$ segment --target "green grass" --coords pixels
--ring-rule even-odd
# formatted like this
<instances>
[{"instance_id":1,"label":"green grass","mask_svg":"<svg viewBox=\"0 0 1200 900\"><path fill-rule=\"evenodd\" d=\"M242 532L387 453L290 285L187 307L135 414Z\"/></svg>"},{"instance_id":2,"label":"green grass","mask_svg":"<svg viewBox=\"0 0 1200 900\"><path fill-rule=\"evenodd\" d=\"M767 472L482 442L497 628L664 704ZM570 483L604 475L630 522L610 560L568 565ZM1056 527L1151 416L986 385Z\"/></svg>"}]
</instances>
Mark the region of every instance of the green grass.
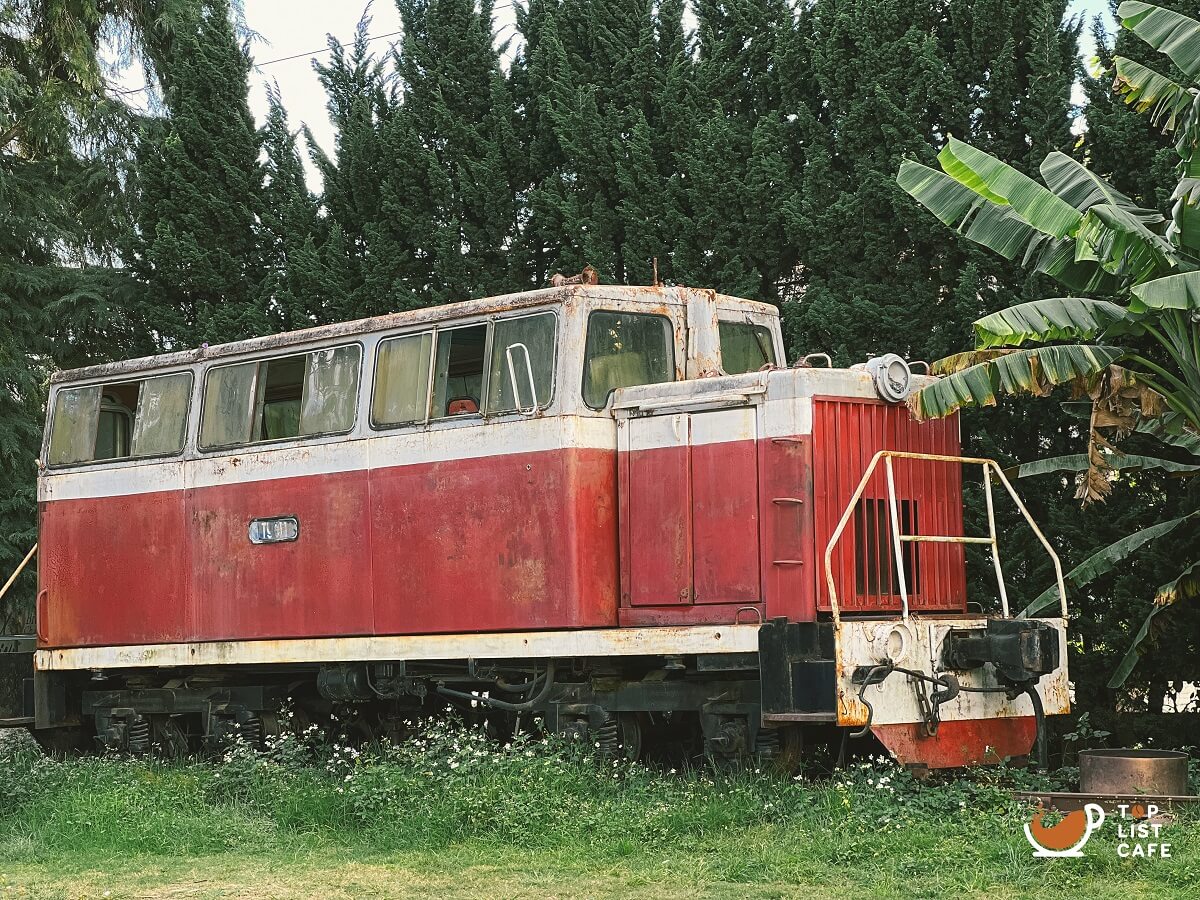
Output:
<instances>
[{"instance_id":1,"label":"green grass","mask_svg":"<svg viewBox=\"0 0 1200 900\"><path fill-rule=\"evenodd\" d=\"M441 726L425 739L367 754L317 750L289 737L264 755L237 748L216 761L175 763L113 757L58 762L13 745L0 747L0 896L209 898L412 897L828 897L1194 897L1200 894L1200 821L1178 820L1163 835L1173 846L1170 860L1121 860L1110 825L1093 837L1082 860L1034 860L1020 828L1029 811L1011 799L1010 787L1033 777L1016 772L981 772L935 784L921 784L885 763L862 764L824 781L800 781L751 772L724 775L657 772L638 765L599 763L579 752L532 741L498 749L472 733Z\"/></svg>"}]
</instances>

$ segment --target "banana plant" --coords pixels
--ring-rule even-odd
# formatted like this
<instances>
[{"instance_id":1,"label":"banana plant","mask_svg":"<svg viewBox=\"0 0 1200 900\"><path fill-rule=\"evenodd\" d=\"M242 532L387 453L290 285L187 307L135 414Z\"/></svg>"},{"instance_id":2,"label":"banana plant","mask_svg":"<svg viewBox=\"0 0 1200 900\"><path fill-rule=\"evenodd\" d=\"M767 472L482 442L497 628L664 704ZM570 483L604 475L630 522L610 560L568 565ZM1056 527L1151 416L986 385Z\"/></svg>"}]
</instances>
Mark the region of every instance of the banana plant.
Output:
<instances>
[{"instance_id":1,"label":"banana plant","mask_svg":"<svg viewBox=\"0 0 1200 900\"><path fill-rule=\"evenodd\" d=\"M1015 469L1018 477L1065 471L1077 473L1077 496L1084 504L1106 499L1121 469L1157 468L1183 478L1200 473L1200 85L1200 22L1148 3L1125 0L1116 11L1122 26L1165 55L1188 80L1186 86L1131 60L1116 56L1114 90L1131 106L1175 138L1179 178L1169 214L1142 208L1104 179L1064 153L1051 152L1039 166L1040 182L953 136L938 153L939 169L904 160L896 178L901 187L945 224L976 243L1060 282L1068 295L1022 303L975 321L975 349L937 361L931 370L942 378L911 396L910 407L918 419L943 417L964 406L994 406L1001 395L1048 395L1056 387L1068 385L1076 401L1087 403L1087 452L1030 463ZM1068 574L1067 582L1078 588L1187 522L1200 519L1200 509L1129 535L1100 551ZM1175 602L1200 595L1200 553L1156 591L1154 607L1109 683L1120 687L1133 668L1156 615ZM1123 454L1115 444L1135 431L1150 435L1191 461ZM1033 615L1055 602L1054 590L1046 590L1022 614Z\"/></svg>"}]
</instances>

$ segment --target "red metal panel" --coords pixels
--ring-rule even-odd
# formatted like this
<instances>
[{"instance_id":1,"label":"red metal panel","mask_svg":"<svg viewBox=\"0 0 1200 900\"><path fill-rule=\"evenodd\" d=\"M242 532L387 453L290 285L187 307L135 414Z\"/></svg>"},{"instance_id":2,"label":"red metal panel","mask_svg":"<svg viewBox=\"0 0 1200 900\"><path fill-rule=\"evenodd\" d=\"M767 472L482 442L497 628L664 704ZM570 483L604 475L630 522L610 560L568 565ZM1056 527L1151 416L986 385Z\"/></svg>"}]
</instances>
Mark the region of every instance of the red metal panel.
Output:
<instances>
[{"instance_id":1,"label":"red metal panel","mask_svg":"<svg viewBox=\"0 0 1200 900\"><path fill-rule=\"evenodd\" d=\"M956 416L921 424L912 419L906 407L859 399L817 397L814 401L813 444L813 496L815 511L815 549L820 561L818 587L819 609L830 609L823 565L825 548L873 455L883 449L946 455L959 454ZM880 612L900 610L901 602L892 546L885 468L880 464L863 494L864 504L855 514L834 551L831 563L842 611ZM894 461L898 510L919 534L962 535L961 467L956 464L898 460ZM913 578L908 585L910 608L916 610L965 611L965 565L962 545L923 543L912 545L913 563L906 570Z\"/></svg>"},{"instance_id":2,"label":"red metal panel","mask_svg":"<svg viewBox=\"0 0 1200 900\"><path fill-rule=\"evenodd\" d=\"M212 640L242 637L295 637L370 634L373 626L369 550L367 472L349 472L230 484L187 491L194 597L188 631L197 640ZM292 515L300 522L300 536L296 542L256 545L249 542L248 529L251 519Z\"/></svg>"},{"instance_id":3,"label":"red metal panel","mask_svg":"<svg viewBox=\"0 0 1200 900\"><path fill-rule=\"evenodd\" d=\"M813 519L814 513L811 456L812 441L809 436L763 438L758 441L762 534L760 564L763 575L766 618L784 616L794 621L813 621L816 615L815 575L818 569L813 556Z\"/></svg>"},{"instance_id":4,"label":"red metal panel","mask_svg":"<svg viewBox=\"0 0 1200 900\"><path fill-rule=\"evenodd\" d=\"M220 485L190 490L44 503L42 511L40 586L46 593L40 627L46 646L77 646L207 640L615 626L618 585L615 454L608 450L564 450ZM247 535L251 518L296 515L301 537L294 543L253 545Z\"/></svg>"},{"instance_id":5,"label":"red metal panel","mask_svg":"<svg viewBox=\"0 0 1200 900\"><path fill-rule=\"evenodd\" d=\"M974 720L942 720L935 737L925 737L921 723L903 723L873 726L872 730L896 760L904 764L922 764L932 769L953 768L983 764L999 764L1007 758L1029 755L1036 737L1036 721L1032 715Z\"/></svg>"},{"instance_id":6,"label":"red metal panel","mask_svg":"<svg viewBox=\"0 0 1200 900\"><path fill-rule=\"evenodd\" d=\"M566 450L517 454L380 469L371 472L371 527L376 633L411 634L601 626L616 625L617 583L614 458L610 450Z\"/></svg>"},{"instance_id":7,"label":"red metal panel","mask_svg":"<svg viewBox=\"0 0 1200 900\"><path fill-rule=\"evenodd\" d=\"M758 603L762 598L759 546L757 449L753 440L695 445L691 451L694 603Z\"/></svg>"},{"instance_id":8,"label":"red metal panel","mask_svg":"<svg viewBox=\"0 0 1200 900\"><path fill-rule=\"evenodd\" d=\"M690 479L687 445L630 450L622 464L622 509L628 513L622 527L627 530L627 555L623 566L627 579L622 589L632 606L652 606L690 603L692 596L692 521L690 513ZM629 427L636 427L640 420L632 420Z\"/></svg>"},{"instance_id":9,"label":"red metal panel","mask_svg":"<svg viewBox=\"0 0 1200 900\"><path fill-rule=\"evenodd\" d=\"M39 543L39 591L45 593L39 602L39 633L51 647L178 641L187 635L188 584L187 533L181 492L157 492L120 497L46 502L41 507Z\"/></svg>"}]
</instances>

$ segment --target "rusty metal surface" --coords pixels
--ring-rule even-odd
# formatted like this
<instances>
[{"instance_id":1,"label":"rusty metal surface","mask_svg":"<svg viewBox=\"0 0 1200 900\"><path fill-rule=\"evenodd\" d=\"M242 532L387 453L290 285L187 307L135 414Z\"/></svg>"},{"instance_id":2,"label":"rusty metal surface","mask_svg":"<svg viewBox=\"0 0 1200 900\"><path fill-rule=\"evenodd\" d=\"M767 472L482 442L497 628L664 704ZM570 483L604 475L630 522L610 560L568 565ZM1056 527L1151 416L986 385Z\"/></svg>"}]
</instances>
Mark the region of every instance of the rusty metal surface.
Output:
<instances>
[{"instance_id":1,"label":"rusty metal surface","mask_svg":"<svg viewBox=\"0 0 1200 900\"><path fill-rule=\"evenodd\" d=\"M41 650L35 656L35 668L40 671L92 669L360 661L495 659L523 659L757 652L759 626L743 625L592 629L586 630L380 637L354 637L258 641L197 642Z\"/></svg>"},{"instance_id":2,"label":"rusty metal surface","mask_svg":"<svg viewBox=\"0 0 1200 900\"><path fill-rule=\"evenodd\" d=\"M1081 792L1091 794L1133 795L1140 794L1185 795L1188 788L1188 754L1176 751L1119 749L1081 750L1078 755Z\"/></svg>"},{"instance_id":3,"label":"rusty metal surface","mask_svg":"<svg viewBox=\"0 0 1200 900\"><path fill-rule=\"evenodd\" d=\"M872 731L899 763L924 765L931 769L957 768L974 765L996 765L1009 758L1024 756L1029 753L1035 740L1036 726L1033 716L1025 716L952 720L943 722L936 735L928 737L917 722L874 725Z\"/></svg>"},{"instance_id":4,"label":"rusty metal surface","mask_svg":"<svg viewBox=\"0 0 1200 900\"><path fill-rule=\"evenodd\" d=\"M838 724L860 726L867 724L869 711L859 700L860 685L853 682L855 669L882 664L890 657L894 664L928 673L934 672L934 661L942 658L942 645L950 628L984 627L986 619L914 616L907 624L894 618L860 619L843 619L837 635ZM873 724L918 723L923 719L915 688L907 674L896 672L881 683L866 687L865 697L873 707ZM1009 701L1004 693L964 692L939 707L943 725L949 721L1033 716L1031 699L1023 695ZM1038 688L1046 715L1064 714L1070 710L1070 687L1065 662L1059 669L1039 681ZM998 683L992 670L985 668L956 673L962 685L969 687L996 687ZM1062 660L1066 658L1065 621L1057 619L1042 619L1059 633ZM904 637L892 638L898 630Z\"/></svg>"},{"instance_id":5,"label":"rusty metal surface","mask_svg":"<svg viewBox=\"0 0 1200 900\"><path fill-rule=\"evenodd\" d=\"M333 340L380 331L390 331L431 323L479 315L497 314L536 307L563 306L583 300L595 300L646 305L648 311L682 307L694 289L670 287L597 285L564 285L394 313L358 320L321 326L225 344L208 346L131 360L121 361L53 373L52 384L127 375L152 369L186 366L203 361ZM777 319L779 311L770 304L713 294L721 304Z\"/></svg>"}]
</instances>

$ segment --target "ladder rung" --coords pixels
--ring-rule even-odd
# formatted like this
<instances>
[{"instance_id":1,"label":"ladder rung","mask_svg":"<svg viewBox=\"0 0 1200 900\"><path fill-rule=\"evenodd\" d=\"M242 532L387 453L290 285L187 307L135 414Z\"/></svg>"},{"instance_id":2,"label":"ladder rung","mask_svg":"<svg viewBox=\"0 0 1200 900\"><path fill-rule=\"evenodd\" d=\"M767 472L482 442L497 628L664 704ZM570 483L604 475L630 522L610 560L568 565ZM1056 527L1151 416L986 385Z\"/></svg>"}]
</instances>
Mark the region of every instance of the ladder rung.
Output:
<instances>
[{"instance_id":1,"label":"ladder rung","mask_svg":"<svg viewBox=\"0 0 1200 900\"><path fill-rule=\"evenodd\" d=\"M970 544L993 544L992 538L987 537L961 536L923 535L900 535L899 539L903 542L957 543Z\"/></svg>"}]
</instances>

